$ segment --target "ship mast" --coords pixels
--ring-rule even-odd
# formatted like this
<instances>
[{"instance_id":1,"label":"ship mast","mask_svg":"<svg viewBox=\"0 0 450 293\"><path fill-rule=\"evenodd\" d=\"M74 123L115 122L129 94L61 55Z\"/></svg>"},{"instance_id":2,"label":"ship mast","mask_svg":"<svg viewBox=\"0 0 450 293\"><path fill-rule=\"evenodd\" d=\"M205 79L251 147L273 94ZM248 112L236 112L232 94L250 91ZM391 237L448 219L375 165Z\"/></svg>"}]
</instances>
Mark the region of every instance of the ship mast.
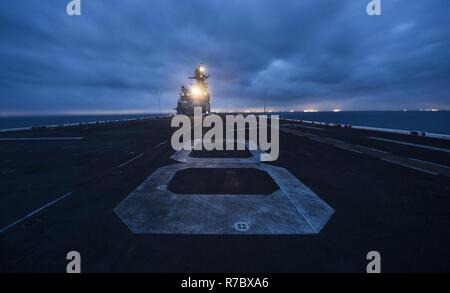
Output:
<instances>
[{"instance_id":1,"label":"ship mast","mask_svg":"<svg viewBox=\"0 0 450 293\"><path fill-rule=\"evenodd\" d=\"M209 76L206 72L206 67L202 63L198 66L197 66L194 72L194 76L188 78L192 80L195 80L194 84L188 88L182 87L178 104L177 111L180 114L192 115L195 107L201 107L203 113L208 114L210 113L210 105L211 99L210 95L208 91L208 87L207 80Z\"/></svg>"}]
</instances>

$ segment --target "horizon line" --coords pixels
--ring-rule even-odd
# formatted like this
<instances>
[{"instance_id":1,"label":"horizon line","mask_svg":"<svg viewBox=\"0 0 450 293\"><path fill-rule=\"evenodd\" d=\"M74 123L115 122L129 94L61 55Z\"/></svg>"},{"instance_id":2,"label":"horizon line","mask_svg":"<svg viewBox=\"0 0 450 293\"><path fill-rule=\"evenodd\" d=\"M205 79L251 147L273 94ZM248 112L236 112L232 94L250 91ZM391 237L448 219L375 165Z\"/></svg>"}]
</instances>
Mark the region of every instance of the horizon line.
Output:
<instances>
[{"instance_id":1,"label":"horizon line","mask_svg":"<svg viewBox=\"0 0 450 293\"><path fill-rule=\"evenodd\" d=\"M66 112L59 111L51 112L9 112L0 113L0 118L17 117L32 117L47 116L88 116L129 115L146 115L173 114L176 110L166 111L156 111L88 111ZM213 113L241 113L245 114L252 113L309 113L313 114L316 113L331 113L354 112L448 112L450 109L426 108L428 109L402 109L370 110L372 109L356 110L333 109L329 110L310 109L298 110L281 110L269 109L265 111L261 110L251 109L252 110L244 109L240 110L236 109L228 109L230 110L222 109L210 112Z\"/></svg>"}]
</instances>

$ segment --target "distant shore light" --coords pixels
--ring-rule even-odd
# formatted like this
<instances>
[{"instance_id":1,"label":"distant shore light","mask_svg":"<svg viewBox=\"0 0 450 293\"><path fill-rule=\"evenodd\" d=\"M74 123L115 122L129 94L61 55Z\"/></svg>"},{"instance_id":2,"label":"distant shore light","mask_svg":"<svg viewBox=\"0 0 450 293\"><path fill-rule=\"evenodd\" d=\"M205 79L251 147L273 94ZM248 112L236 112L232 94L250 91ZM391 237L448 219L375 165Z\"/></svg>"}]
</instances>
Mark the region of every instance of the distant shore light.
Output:
<instances>
[{"instance_id":1,"label":"distant shore light","mask_svg":"<svg viewBox=\"0 0 450 293\"><path fill-rule=\"evenodd\" d=\"M421 109L418 111L433 112L439 112L440 110L441 109L433 108L431 109Z\"/></svg>"},{"instance_id":2,"label":"distant shore light","mask_svg":"<svg viewBox=\"0 0 450 293\"><path fill-rule=\"evenodd\" d=\"M313 109L306 109L305 108L304 113L315 113L319 112L319 110Z\"/></svg>"},{"instance_id":3,"label":"distant shore light","mask_svg":"<svg viewBox=\"0 0 450 293\"><path fill-rule=\"evenodd\" d=\"M335 112L341 112L341 110L339 109L333 109L333 112L337 113Z\"/></svg>"}]
</instances>

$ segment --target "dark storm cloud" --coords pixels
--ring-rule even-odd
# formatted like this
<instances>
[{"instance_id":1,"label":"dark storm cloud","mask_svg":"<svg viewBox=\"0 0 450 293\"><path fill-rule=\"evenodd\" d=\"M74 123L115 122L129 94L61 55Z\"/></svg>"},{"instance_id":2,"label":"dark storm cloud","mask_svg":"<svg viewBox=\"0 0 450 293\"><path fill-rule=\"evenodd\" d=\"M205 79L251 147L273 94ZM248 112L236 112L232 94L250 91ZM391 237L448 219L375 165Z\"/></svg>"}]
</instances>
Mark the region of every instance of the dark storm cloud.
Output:
<instances>
[{"instance_id":1,"label":"dark storm cloud","mask_svg":"<svg viewBox=\"0 0 450 293\"><path fill-rule=\"evenodd\" d=\"M82 17L68 17L65 13L66 0L50 0L44 1L16 0L0 2L0 113L24 112L123 111L151 111L157 109L159 94L162 98L163 108L168 109L175 107L178 89L197 63L205 61L212 76L211 83L215 108L261 108L265 97L270 96L270 106L282 109L301 109L305 107L357 109L450 108L450 4L448 0L383 0L383 17L368 17L364 9L369 0L293 0L287 1L265 0L182 0L82 0Z\"/></svg>"}]
</instances>

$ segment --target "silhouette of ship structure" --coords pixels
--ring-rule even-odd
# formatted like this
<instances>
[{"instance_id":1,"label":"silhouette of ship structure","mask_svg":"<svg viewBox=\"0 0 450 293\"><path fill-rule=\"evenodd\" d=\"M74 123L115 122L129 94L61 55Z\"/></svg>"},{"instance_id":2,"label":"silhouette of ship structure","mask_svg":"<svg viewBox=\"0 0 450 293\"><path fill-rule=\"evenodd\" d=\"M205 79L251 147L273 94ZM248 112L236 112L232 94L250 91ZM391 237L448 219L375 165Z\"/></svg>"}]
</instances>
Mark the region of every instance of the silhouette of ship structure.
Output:
<instances>
[{"instance_id":1,"label":"silhouette of ship structure","mask_svg":"<svg viewBox=\"0 0 450 293\"><path fill-rule=\"evenodd\" d=\"M177 114L182 114L192 116L194 115L194 107L202 107L202 114L209 114L211 110L211 98L208 89L207 79L210 77L206 72L206 67L202 63L198 66L197 66L194 72L194 76L188 78L194 80L194 84L188 88L183 85L180 92L177 107Z\"/></svg>"}]
</instances>

